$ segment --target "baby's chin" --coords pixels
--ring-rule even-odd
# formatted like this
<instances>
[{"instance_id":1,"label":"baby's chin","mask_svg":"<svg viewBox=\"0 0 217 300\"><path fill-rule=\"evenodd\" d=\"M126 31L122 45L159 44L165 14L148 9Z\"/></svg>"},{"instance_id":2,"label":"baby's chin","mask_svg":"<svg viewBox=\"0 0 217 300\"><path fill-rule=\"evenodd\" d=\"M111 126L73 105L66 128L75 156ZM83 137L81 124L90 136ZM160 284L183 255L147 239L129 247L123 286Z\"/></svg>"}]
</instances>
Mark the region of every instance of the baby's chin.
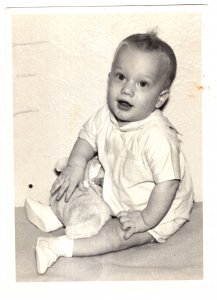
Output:
<instances>
[{"instance_id":1,"label":"baby's chin","mask_svg":"<svg viewBox=\"0 0 217 300\"><path fill-rule=\"evenodd\" d=\"M131 122L133 121L128 117L122 114L124 113L121 112L119 112L115 114L114 115L120 127L121 126L125 125Z\"/></svg>"},{"instance_id":2,"label":"baby's chin","mask_svg":"<svg viewBox=\"0 0 217 300\"><path fill-rule=\"evenodd\" d=\"M119 120L117 119L118 124L120 127L126 125L130 123L132 121L127 121Z\"/></svg>"}]
</instances>

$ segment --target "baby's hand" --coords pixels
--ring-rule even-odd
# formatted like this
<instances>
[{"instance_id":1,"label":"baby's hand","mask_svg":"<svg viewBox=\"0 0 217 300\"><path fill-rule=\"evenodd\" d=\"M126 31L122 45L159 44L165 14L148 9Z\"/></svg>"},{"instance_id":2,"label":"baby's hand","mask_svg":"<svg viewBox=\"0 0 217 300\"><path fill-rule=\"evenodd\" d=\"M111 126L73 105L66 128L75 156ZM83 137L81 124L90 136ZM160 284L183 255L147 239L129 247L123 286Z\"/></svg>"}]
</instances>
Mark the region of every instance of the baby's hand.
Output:
<instances>
[{"instance_id":1,"label":"baby's hand","mask_svg":"<svg viewBox=\"0 0 217 300\"><path fill-rule=\"evenodd\" d=\"M73 167L71 166L67 166L61 173L56 180L52 186L51 191L50 190L51 195L58 191L56 198L57 201L61 199L61 198L65 193L65 201L68 202L77 185L80 185L80 189L81 188L83 180L84 172L84 168L77 166Z\"/></svg>"},{"instance_id":2,"label":"baby's hand","mask_svg":"<svg viewBox=\"0 0 217 300\"><path fill-rule=\"evenodd\" d=\"M128 211L123 211L118 214L117 217L119 220L121 224L122 229L126 231L127 231L124 237L125 239L129 239L133 234L139 232L143 232L147 230L147 228L144 223L142 215L142 211L134 210L130 210Z\"/></svg>"}]
</instances>

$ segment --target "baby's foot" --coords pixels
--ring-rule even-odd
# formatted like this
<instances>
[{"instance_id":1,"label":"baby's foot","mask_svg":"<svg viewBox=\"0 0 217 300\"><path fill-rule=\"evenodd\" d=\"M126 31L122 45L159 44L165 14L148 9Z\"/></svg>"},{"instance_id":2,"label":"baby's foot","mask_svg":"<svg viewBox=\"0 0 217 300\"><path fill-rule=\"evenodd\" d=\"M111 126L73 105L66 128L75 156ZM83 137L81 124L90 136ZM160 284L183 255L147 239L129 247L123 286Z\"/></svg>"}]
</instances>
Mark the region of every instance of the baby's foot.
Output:
<instances>
[{"instance_id":1,"label":"baby's foot","mask_svg":"<svg viewBox=\"0 0 217 300\"><path fill-rule=\"evenodd\" d=\"M50 266L54 264L58 258L59 256L52 248L52 238L40 237L39 237L37 241L36 250L36 258L37 270L39 274L44 274Z\"/></svg>"},{"instance_id":2,"label":"baby's foot","mask_svg":"<svg viewBox=\"0 0 217 300\"><path fill-rule=\"evenodd\" d=\"M29 220L32 223L44 232L48 232L56 230L62 227L63 227L63 225L56 216L49 205L46 205L36 201L30 199L26 199L25 203L26 213Z\"/></svg>"}]
</instances>

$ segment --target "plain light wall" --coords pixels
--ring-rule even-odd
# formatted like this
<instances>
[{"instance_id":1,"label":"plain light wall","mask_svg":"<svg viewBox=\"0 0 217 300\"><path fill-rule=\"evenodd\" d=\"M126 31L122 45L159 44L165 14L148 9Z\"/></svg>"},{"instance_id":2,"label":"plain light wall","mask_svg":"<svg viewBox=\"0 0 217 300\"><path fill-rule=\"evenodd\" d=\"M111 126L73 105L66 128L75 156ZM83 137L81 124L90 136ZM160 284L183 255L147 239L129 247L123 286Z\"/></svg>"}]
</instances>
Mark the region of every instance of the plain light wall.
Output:
<instances>
[{"instance_id":1,"label":"plain light wall","mask_svg":"<svg viewBox=\"0 0 217 300\"><path fill-rule=\"evenodd\" d=\"M76 139L80 128L84 121L101 106L105 103L106 99L107 78L115 50L120 41L127 36L134 33L144 32L153 28L157 28L159 37L168 42L175 51L178 63L178 69L176 78L171 90L170 100L165 109L164 113L183 135L183 149L188 160L193 179L196 201L202 201L202 153L201 92L202 88L201 79L201 13L176 13L114 12L102 12L98 13L93 11L64 14L18 14L13 16L13 86L14 108L14 152L15 174L15 206L23 206L26 196L48 204L50 187L55 179L54 166L56 161L64 156L68 156Z\"/></svg>"}]
</instances>

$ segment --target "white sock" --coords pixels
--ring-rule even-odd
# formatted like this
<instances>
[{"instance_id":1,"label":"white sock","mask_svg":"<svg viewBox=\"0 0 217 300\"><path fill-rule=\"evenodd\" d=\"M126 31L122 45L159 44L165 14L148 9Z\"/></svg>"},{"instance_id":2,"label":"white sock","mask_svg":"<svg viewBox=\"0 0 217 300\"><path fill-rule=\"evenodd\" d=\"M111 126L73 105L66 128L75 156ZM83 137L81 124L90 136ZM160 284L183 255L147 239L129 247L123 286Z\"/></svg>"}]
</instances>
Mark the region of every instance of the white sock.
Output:
<instances>
[{"instance_id":1,"label":"white sock","mask_svg":"<svg viewBox=\"0 0 217 300\"><path fill-rule=\"evenodd\" d=\"M60 256L68 257L72 257L73 255L74 244L74 240L73 239L69 239L66 235L62 235L64 236L54 237L52 239L52 249Z\"/></svg>"}]
</instances>

